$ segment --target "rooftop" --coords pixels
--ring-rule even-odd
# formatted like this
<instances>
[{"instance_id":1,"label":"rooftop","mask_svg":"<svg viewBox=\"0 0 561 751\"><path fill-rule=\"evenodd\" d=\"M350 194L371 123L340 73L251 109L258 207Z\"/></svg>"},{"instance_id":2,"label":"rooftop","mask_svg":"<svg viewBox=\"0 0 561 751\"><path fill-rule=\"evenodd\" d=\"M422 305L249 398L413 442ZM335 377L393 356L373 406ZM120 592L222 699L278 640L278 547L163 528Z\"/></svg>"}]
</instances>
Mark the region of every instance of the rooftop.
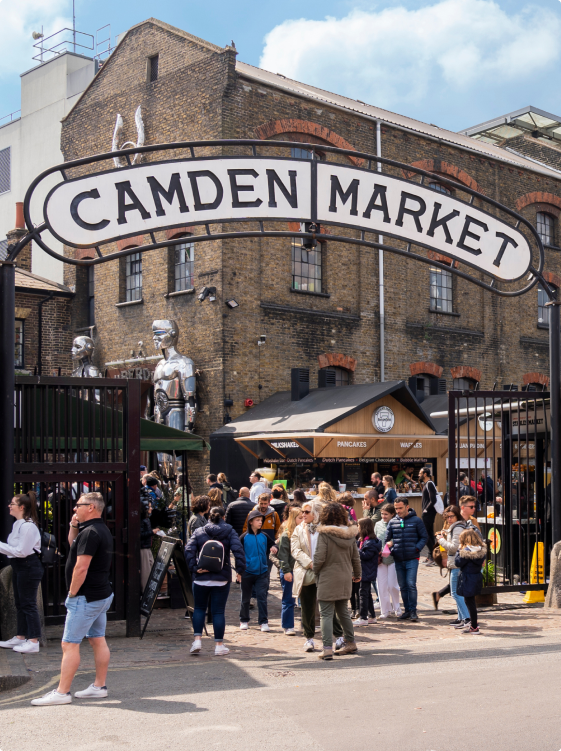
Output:
<instances>
[{"instance_id":1,"label":"rooftop","mask_svg":"<svg viewBox=\"0 0 561 751\"><path fill-rule=\"evenodd\" d=\"M70 288L48 279L41 277L21 268L16 267L15 274L15 285L16 291L22 291L32 293L52 293L56 296L70 297L74 294Z\"/></svg>"},{"instance_id":2,"label":"rooftop","mask_svg":"<svg viewBox=\"0 0 561 751\"><path fill-rule=\"evenodd\" d=\"M561 147L561 117L547 112L530 105L515 111L461 131L460 133L483 143L498 145L508 139L522 135L529 135L549 145L557 141Z\"/></svg>"}]
</instances>

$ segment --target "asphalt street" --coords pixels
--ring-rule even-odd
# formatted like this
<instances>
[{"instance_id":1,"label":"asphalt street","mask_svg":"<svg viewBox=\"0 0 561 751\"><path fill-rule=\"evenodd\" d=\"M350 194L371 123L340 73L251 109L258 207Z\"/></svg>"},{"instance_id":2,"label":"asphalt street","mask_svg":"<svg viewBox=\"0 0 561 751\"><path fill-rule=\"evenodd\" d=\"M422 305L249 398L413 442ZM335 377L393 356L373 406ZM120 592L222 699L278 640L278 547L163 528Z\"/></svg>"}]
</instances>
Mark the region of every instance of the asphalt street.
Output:
<instances>
[{"instance_id":1,"label":"asphalt street","mask_svg":"<svg viewBox=\"0 0 561 751\"><path fill-rule=\"evenodd\" d=\"M56 686L56 673L42 671L21 689L0 695L0 751L104 751L117 748L151 751L158 747L193 745L200 751L226 748L230 751L278 750L293 751L338 751L342 748L394 748L400 751L466 751L473 748L494 751L559 751L561 744L559 698L561 694L561 630L553 629L540 635L459 637L438 643L381 642L357 654L322 664L314 654L296 653L292 656L259 653L255 660L213 657L210 640L204 640L205 653L173 664L113 667L108 678L109 696L104 701L76 700L70 705L54 707L31 707L29 700ZM76 677L74 691L92 682L93 673L85 669Z\"/></svg>"}]
</instances>

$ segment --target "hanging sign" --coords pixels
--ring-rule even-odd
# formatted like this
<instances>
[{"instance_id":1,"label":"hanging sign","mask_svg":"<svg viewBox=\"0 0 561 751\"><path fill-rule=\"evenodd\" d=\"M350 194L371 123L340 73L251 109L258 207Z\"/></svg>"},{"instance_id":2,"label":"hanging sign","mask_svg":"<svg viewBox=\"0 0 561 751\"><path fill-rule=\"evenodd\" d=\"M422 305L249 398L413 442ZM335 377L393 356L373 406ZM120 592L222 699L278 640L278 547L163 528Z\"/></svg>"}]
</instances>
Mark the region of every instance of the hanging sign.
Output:
<instances>
[{"instance_id":1,"label":"hanging sign","mask_svg":"<svg viewBox=\"0 0 561 751\"><path fill-rule=\"evenodd\" d=\"M348 165L299 159L252 157L219 157L149 163L116 169L61 182L48 194L44 206L44 218L47 228L64 244L76 247L91 247L127 237L179 226L237 221L299 221L342 226L395 238L434 250L452 259L457 259L498 279L512 281L521 278L531 265L531 249L525 234L483 209L415 182L391 175Z\"/></svg>"}]
</instances>

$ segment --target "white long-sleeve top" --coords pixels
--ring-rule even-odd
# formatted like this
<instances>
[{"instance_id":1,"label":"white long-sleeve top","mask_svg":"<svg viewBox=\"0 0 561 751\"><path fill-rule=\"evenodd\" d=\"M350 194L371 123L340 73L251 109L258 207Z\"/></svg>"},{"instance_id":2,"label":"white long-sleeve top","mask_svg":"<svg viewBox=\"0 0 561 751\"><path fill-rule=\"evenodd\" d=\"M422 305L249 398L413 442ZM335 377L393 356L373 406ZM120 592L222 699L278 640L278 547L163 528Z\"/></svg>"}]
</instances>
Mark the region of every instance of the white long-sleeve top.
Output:
<instances>
[{"instance_id":1,"label":"white long-sleeve top","mask_svg":"<svg viewBox=\"0 0 561 751\"><path fill-rule=\"evenodd\" d=\"M34 551L41 552L41 538L39 530L33 522L22 519L15 521L11 532L7 539L7 543L0 542L0 553L7 555L8 558L24 558L32 555Z\"/></svg>"}]
</instances>

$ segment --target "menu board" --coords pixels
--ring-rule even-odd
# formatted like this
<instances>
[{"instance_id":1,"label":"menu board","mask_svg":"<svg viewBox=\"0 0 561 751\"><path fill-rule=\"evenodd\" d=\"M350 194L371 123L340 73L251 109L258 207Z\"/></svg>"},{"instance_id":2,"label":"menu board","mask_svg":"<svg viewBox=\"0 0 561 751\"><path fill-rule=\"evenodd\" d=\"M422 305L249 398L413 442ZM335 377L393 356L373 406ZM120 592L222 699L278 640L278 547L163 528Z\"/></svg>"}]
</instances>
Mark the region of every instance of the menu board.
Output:
<instances>
[{"instance_id":1,"label":"menu board","mask_svg":"<svg viewBox=\"0 0 561 751\"><path fill-rule=\"evenodd\" d=\"M361 487L363 483L362 465L358 463L348 464L344 464L344 481L348 489L351 488Z\"/></svg>"}]
</instances>

